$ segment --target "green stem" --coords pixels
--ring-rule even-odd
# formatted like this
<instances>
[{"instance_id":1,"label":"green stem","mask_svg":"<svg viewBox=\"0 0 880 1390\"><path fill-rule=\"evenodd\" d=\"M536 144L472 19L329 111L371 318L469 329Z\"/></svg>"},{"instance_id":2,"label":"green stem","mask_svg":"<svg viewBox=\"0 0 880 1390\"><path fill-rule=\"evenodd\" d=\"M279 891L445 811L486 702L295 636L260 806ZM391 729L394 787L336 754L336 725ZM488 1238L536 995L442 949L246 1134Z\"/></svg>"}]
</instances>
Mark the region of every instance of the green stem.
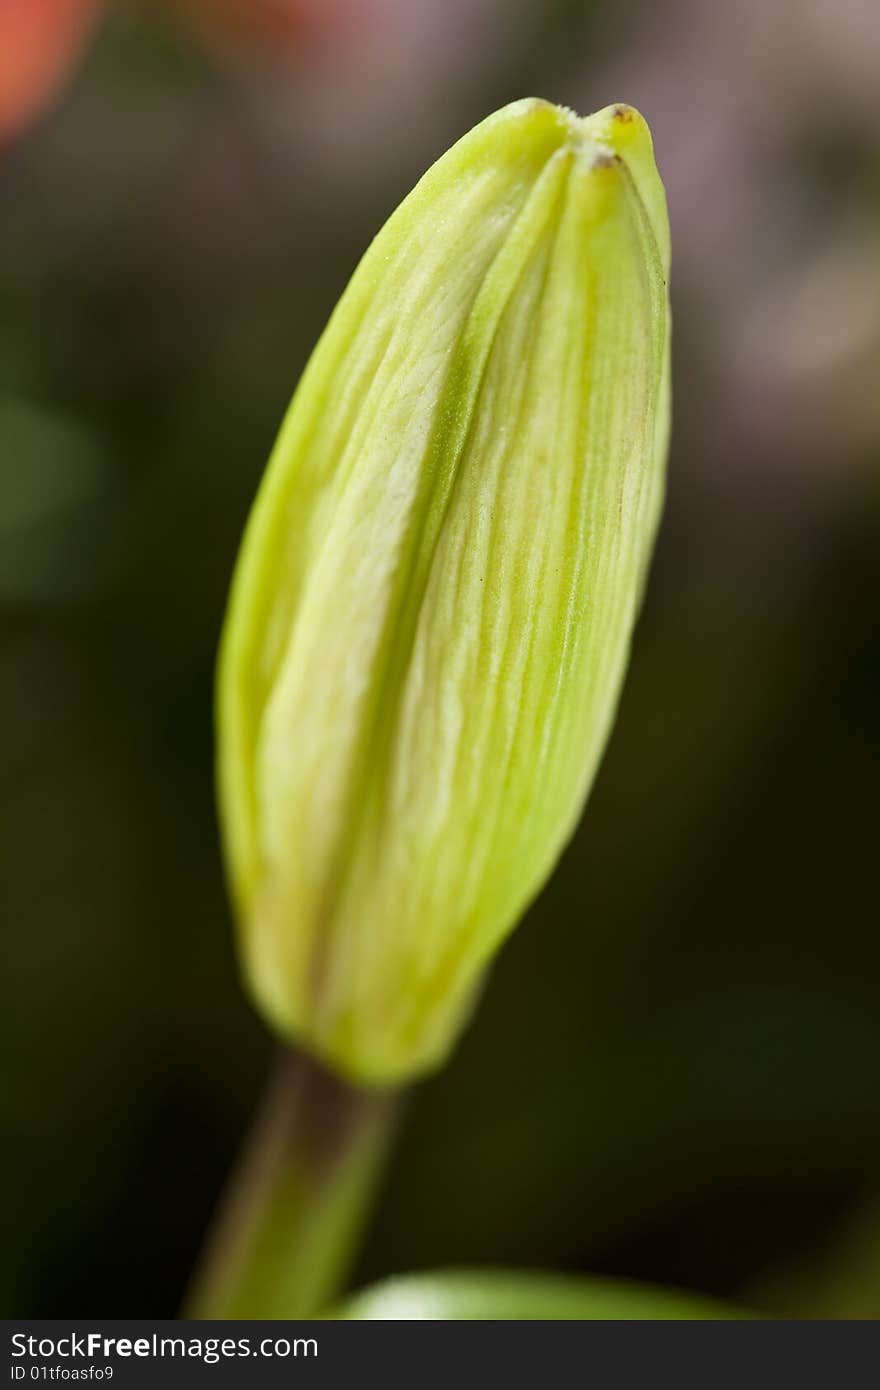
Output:
<instances>
[{"instance_id":1,"label":"green stem","mask_svg":"<svg viewBox=\"0 0 880 1390\"><path fill-rule=\"evenodd\" d=\"M368 1214L393 1131L395 1096L355 1090L304 1056L284 1053L236 1172L213 1225L186 1299L185 1318L285 1319L315 1316L337 1295L346 1276Z\"/></svg>"}]
</instances>

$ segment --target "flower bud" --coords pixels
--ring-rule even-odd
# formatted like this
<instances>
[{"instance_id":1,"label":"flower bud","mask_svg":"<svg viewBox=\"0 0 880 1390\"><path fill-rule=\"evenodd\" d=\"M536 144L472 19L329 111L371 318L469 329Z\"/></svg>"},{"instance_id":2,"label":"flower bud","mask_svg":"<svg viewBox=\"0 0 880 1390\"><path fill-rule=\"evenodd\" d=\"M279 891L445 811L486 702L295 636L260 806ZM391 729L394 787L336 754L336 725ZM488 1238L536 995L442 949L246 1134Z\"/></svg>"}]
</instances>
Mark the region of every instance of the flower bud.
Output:
<instances>
[{"instance_id":1,"label":"flower bud","mask_svg":"<svg viewBox=\"0 0 880 1390\"><path fill-rule=\"evenodd\" d=\"M542 101L526 100L506 107L476 127L431 168L373 241L333 314L296 391L249 521L235 576L221 652L218 701L221 816L245 968L253 994L274 1026L356 1081L399 1082L439 1064L455 1041L487 963L546 880L578 820L614 716L659 512L668 432L668 220L647 126L633 108L617 106L584 119Z\"/></svg>"}]
</instances>

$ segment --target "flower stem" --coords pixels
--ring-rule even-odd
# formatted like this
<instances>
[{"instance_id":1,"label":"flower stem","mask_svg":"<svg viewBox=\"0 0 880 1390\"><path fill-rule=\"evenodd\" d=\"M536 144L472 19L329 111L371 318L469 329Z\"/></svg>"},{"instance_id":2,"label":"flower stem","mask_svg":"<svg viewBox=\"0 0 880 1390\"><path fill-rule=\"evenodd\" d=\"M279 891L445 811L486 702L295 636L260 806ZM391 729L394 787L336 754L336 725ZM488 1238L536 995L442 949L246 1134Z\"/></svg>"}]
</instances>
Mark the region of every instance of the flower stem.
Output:
<instances>
[{"instance_id":1,"label":"flower stem","mask_svg":"<svg viewBox=\"0 0 880 1390\"><path fill-rule=\"evenodd\" d=\"M368 1215L393 1131L397 1097L390 1093L357 1091L304 1056L284 1051L238 1168L223 1199L189 1289L184 1317L212 1319L288 1319L314 1316L325 1309L345 1279Z\"/></svg>"}]
</instances>

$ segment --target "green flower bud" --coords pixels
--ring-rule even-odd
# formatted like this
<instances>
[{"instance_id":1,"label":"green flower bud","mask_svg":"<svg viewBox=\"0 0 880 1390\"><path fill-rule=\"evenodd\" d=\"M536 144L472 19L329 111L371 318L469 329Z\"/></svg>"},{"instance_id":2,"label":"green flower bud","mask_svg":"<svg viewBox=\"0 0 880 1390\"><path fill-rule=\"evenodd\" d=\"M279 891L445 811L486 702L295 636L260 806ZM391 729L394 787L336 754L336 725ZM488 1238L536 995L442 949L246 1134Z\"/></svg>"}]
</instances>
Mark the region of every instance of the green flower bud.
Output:
<instances>
[{"instance_id":1,"label":"green flower bud","mask_svg":"<svg viewBox=\"0 0 880 1390\"><path fill-rule=\"evenodd\" d=\"M613 719L659 513L668 429L668 219L647 125L632 108L617 106L583 119L540 100L508 105L475 128L431 168L373 241L333 314L297 389L249 521L235 576L221 652L218 707L221 815L245 968L253 994L275 1027L357 1081L398 1082L439 1064L458 1035L486 964L544 883L578 820Z\"/></svg>"}]
</instances>

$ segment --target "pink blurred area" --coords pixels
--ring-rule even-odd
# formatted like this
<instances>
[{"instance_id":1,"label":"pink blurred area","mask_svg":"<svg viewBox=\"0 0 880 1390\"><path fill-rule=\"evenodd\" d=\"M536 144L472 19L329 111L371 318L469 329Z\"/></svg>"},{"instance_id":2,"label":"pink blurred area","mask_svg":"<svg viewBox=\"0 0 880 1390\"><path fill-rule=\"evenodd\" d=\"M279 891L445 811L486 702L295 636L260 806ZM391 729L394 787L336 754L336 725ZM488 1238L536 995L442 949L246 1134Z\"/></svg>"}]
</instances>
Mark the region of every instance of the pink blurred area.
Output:
<instances>
[{"instance_id":1,"label":"pink blurred area","mask_svg":"<svg viewBox=\"0 0 880 1390\"><path fill-rule=\"evenodd\" d=\"M103 187L143 160L157 161L152 268L186 298L213 268L224 297L244 264L286 262L292 235L313 251L341 241L360 216L378 222L426 165L492 107L519 95L541 95L586 112L618 99L633 102L651 123L673 224L677 367L680 381L673 464L683 482L670 498L669 523L680 539L705 548L715 573L745 565L757 583L783 589L823 554L822 538L865 491L880 435L880 409L874 383L880 370L880 227L875 190L880 148L880 12L876 0L740 0L733 6L706 5L705 0L634 0L625 9L600 3L575 7L528 0L131 0L106 5L107 17L169 34L183 52L202 49L214 60L158 101L146 93L87 82L66 139L81 188L92 182L91 217L101 218ZM97 0L0 0L0 135L10 138L52 100L100 10ZM297 204L294 232L262 211ZM210 224L210 244L194 260L187 250ZM90 152L82 168L75 150Z\"/></svg>"},{"instance_id":2,"label":"pink blurred area","mask_svg":"<svg viewBox=\"0 0 880 1390\"><path fill-rule=\"evenodd\" d=\"M242 62L256 60L282 65L298 60L318 58L338 45L347 46L355 34L370 23L378 4L354 0L143 0L150 9L167 11L186 24L220 54L232 60Z\"/></svg>"},{"instance_id":3,"label":"pink blurred area","mask_svg":"<svg viewBox=\"0 0 880 1390\"><path fill-rule=\"evenodd\" d=\"M718 572L728 565L739 583L744 571L767 592L787 593L824 562L829 538L876 493L876 456L880 441L880 407L875 384L880 373L880 80L880 9L875 0L739 0L735 6L707 5L704 0L636 0L622 25L611 6L603 7L593 53L580 74L576 102L589 106L619 97L637 104L649 119L669 201L673 235L678 379L674 467L683 471L671 499L670 523L707 549Z\"/></svg>"},{"instance_id":4,"label":"pink blurred area","mask_svg":"<svg viewBox=\"0 0 880 1390\"><path fill-rule=\"evenodd\" d=\"M179 20L249 89L254 107L275 127L276 139L302 150L313 144L312 157L322 161L328 178L375 178L414 157L428 159L437 155L437 137L449 145L483 111L480 91L492 92L526 53L542 25L541 8L527 0L328 0L146 0Z\"/></svg>"},{"instance_id":5,"label":"pink blurred area","mask_svg":"<svg viewBox=\"0 0 880 1390\"><path fill-rule=\"evenodd\" d=\"M0 0L0 136L16 136L62 92L97 16L156 25L175 36L175 42L203 48L219 65L249 84L280 127L304 125L317 129L349 172L368 154L378 164L439 127L458 134L457 108L479 85L491 84L525 53L541 23L539 11L529 0L311 0L87 0Z\"/></svg>"}]
</instances>

